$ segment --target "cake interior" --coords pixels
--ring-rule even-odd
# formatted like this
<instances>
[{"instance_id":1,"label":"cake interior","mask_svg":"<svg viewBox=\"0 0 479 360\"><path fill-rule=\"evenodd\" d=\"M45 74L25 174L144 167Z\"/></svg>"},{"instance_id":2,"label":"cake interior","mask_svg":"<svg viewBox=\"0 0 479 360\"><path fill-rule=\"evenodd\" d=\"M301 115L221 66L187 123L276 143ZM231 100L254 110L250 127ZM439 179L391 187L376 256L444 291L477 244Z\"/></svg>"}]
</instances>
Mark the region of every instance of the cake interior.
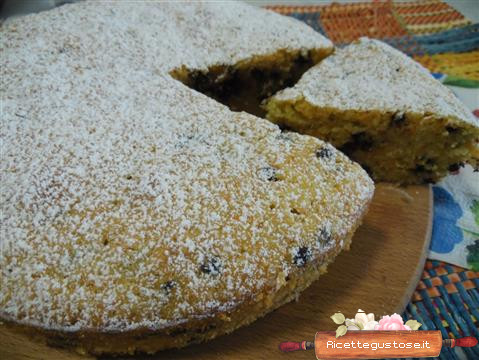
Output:
<instances>
[{"instance_id":1,"label":"cake interior","mask_svg":"<svg viewBox=\"0 0 479 360\"><path fill-rule=\"evenodd\" d=\"M332 49L320 49L302 52L296 51L279 50L273 54L257 56L233 65L216 65L204 70L189 69L185 67L175 69L169 74L189 87L206 95L229 107L233 111L244 111L259 117L265 117L265 110L261 105L264 100L280 90L295 84L306 71L332 52Z\"/></svg>"},{"instance_id":2,"label":"cake interior","mask_svg":"<svg viewBox=\"0 0 479 360\"><path fill-rule=\"evenodd\" d=\"M439 117L433 114L401 113L370 111L339 110L332 108L314 106L303 98L292 101L283 101L271 99L266 106L268 119L280 125L286 126L300 133L315 136L330 142L364 167L375 180L407 184L427 183L436 181L451 171L456 171L467 162L476 167L479 157L476 145L479 140L479 134L476 128L453 117Z\"/></svg>"},{"instance_id":3,"label":"cake interior","mask_svg":"<svg viewBox=\"0 0 479 360\"><path fill-rule=\"evenodd\" d=\"M450 172L458 170L466 161L477 168L479 156L477 148L479 134L476 128L453 117L439 117L433 114L401 113L370 111L340 110L332 108L314 106L303 98L285 101L269 98L280 90L294 85L306 71L331 53L332 49L324 49L305 52L281 50L269 55L257 56L233 65L214 65L205 70L189 69L185 67L178 68L170 72L172 76L186 85L226 105L233 111L244 111L259 117L266 118L283 128L318 137L331 143L359 163L367 170L374 180L398 183L405 185L435 182Z\"/></svg>"}]
</instances>

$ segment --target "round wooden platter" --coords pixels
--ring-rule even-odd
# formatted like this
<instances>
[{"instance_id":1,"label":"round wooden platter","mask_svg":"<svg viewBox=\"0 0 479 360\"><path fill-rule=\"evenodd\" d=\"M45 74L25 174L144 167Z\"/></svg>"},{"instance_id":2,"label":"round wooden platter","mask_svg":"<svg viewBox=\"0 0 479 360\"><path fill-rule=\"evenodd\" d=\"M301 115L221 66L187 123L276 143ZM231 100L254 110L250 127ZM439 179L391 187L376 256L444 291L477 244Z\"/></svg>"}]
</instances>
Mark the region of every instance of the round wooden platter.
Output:
<instances>
[{"instance_id":1,"label":"round wooden platter","mask_svg":"<svg viewBox=\"0 0 479 360\"><path fill-rule=\"evenodd\" d=\"M336 326L329 317L338 310L353 318L358 308L375 313L377 317L403 311L411 296L421 275L429 245L432 220L432 192L429 186L415 186L401 188L379 183L369 212L354 237L350 251L341 253L325 274L302 293L298 300L283 306L250 325L206 343L177 350L164 351L152 356L138 356L120 359L194 359L198 360L227 359L243 360L280 358L311 359L313 355L309 352L300 352L293 354L283 354L278 349L278 344L282 341L314 340L315 331L335 330ZM12 360L21 359L56 359L79 360L88 358L60 349L54 349L35 342L21 335L9 332L5 327L0 327L0 358Z\"/></svg>"}]
</instances>

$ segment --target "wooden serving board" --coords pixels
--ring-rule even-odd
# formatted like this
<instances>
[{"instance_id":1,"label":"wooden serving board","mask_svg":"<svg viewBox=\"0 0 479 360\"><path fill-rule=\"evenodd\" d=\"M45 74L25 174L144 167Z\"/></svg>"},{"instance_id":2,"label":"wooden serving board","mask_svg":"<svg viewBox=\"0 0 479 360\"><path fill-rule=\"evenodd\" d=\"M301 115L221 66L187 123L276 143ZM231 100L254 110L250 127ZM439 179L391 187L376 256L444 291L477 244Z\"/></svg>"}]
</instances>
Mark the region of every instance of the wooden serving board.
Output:
<instances>
[{"instance_id":1,"label":"wooden serving board","mask_svg":"<svg viewBox=\"0 0 479 360\"><path fill-rule=\"evenodd\" d=\"M308 352L299 352L292 354L283 354L278 349L279 342L286 341L314 340L315 331L335 330L336 326L329 317L338 310L353 318L358 308L375 313L377 317L403 311L411 296L421 275L429 245L432 220L432 193L429 186L415 186L401 188L379 183L369 212L354 237L350 251L341 253L325 274L302 293L298 301L287 304L250 325L206 343L178 350L164 351L152 356L130 357L121 359L194 359L198 360L229 359L251 360L256 359L313 359L315 354ZM73 360L88 359L62 349L54 349L34 342L21 335L12 333L4 327L0 327L0 358L12 360L37 359L60 359Z\"/></svg>"}]
</instances>

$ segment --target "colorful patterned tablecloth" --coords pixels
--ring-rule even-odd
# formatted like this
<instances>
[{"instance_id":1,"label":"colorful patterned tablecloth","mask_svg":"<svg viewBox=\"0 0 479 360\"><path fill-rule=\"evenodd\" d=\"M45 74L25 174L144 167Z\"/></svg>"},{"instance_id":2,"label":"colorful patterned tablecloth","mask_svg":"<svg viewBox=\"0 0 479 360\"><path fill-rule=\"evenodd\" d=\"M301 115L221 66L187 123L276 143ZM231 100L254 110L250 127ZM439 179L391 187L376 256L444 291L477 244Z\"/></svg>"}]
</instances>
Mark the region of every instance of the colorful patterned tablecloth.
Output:
<instances>
[{"instance_id":1,"label":"colorful patterned tablecloth","mask_svg":"<svg viewBox=\"0 0 479 360\"><path fill-rule=\"evenodd\" d=\"M358 3L336 3L311 6L267 6L272 10L301 20L332 40L336 46L343 46L363 36L380 39L406 53L431 71L434 76L446 85L479 117L479 24L474 24L452 7L438 0L395 2L386 0ZM434 218L430 250L424 272L415 292L403 315L405 319L416 319L424 325L421 329L439 329L445 337L479 336L479 173L468 165L433 186L434 200ZM472 348L443 349L439 359L479 359L479 346Z\"/></svg>"}]
</instances>

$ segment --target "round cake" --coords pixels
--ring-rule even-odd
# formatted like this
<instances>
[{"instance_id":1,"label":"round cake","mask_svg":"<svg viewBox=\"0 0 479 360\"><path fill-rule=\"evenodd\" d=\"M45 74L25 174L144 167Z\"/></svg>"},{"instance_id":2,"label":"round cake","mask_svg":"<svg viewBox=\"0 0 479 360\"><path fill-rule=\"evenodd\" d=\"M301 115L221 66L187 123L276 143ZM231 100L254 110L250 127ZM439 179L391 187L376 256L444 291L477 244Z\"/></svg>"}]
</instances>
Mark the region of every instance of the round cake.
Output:
<instances>
[{"instance_id":1,"label":"round cake","mask_svg":"<svg viewBox=\"0 0 479 360\"><path fill-rule=\"evenodd\" d=\"M295 20L239 3L102 3L84 2L62 6L51 11L7 20L1 27L2 124L1 189L0 317L10 328L42 336L49 344L69 346L85 354L153 352L214 338L252 321L293 298L319 276L342 249L347 248L373 195L373 183L364 170L330 145L315 138L281 131L276 125L247 113L234 111L188 86L208 77L210 87L232 74L245 78L276 72L281 79L303 63L316 63L333 51L330 41Z\"/></svg>"}]
</instances>

